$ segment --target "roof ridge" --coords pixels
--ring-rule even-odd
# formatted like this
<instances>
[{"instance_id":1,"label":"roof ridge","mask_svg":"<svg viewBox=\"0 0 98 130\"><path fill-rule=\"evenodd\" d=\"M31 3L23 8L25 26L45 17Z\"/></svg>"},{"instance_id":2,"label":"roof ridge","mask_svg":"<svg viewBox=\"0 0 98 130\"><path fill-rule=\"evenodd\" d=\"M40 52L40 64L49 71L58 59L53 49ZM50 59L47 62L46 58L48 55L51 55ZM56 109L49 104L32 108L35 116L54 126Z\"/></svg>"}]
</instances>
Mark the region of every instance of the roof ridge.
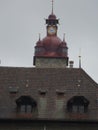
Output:
<instances>
[{"instance_id":1,"label":"roof ridge","mask_svg":"<svg viewBox=\"0 0 98 130\"><path fill-rule=\"evenodd\" d=\"M95 86L98 87L98 83L90 76L88 74L85 70L81 68L81 72L86 74L84 76L91 82L92 81Z\"/></svg>"}]
</instances>

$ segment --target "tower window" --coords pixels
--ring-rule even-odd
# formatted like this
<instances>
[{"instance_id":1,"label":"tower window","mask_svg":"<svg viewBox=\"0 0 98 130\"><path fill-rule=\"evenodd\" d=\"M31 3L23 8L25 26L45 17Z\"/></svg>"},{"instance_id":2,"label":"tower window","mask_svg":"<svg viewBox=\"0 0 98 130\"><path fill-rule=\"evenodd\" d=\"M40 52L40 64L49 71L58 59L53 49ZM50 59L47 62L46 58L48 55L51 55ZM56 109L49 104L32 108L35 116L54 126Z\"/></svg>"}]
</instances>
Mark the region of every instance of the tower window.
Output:
<instances>
[{"instance_id":1,"label":"tower window","mask_svg":"<svg viewBox=\"0 0 98 130\"><path fill-rule=\"evenodd\" d=\"M41 48L37 48L37 46L35 50L36 52L36 53L41 51Z\"/></svg>"},{"instance_id":2,"label":"tower window","mask_svg":"<svg viewBox=\"0 0 98 130\"><path fill-rule=\"evenodd\" d=\"M63 53L67 53L67 49L65 48L62 49Z\"/></svg>"},{"instance_id":3,"label":"tower window","mask_svg":"<svg viewBox=\"0 0 98 130\"><path fill-rule=\"evenodd\" d=\"M67 108L68 112L79 113L84 113L88 111L88 109L89 101L83 96L75 96L71 98L67 103Z\"/></svg>"}]
</instances>

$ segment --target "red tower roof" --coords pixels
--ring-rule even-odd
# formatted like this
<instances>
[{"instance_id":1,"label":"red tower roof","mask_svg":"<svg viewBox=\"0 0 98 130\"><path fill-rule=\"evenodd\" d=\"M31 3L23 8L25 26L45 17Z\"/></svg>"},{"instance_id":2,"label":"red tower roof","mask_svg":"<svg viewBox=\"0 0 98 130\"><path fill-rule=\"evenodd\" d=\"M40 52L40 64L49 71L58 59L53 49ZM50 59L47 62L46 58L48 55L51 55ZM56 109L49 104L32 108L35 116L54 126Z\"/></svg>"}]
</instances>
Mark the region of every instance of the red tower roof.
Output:
<instances>
[{"instance_id":1,"label":"red tower roof","mask_svg":"<svg viewBox=\"0 0 98 130\"><path fill-rule=\"evenodd\" d=\"M57 50L59 45L60 45L62 41L60 40L61 39L56 36L47 36L42 40L43 44L43 45L47 51L56 51Z\"/></svg>"},{"instance_id":2,"label":"red tower roof","mask_svg":"<svg viewBox=\"0 0 98 130\"><path fill-rule=\"evenodd\" d=\"M42 41L43 45L45 49L45 51L44 56L53 57L58 57L58 55L57 51L62 41L56 36L46 36Z\"/></svg>"},{"instance_id":3,"label":"red tower roof","mask_svg":"<svg viewBox=\"0 0 98 130\"><path fill-rule=\"evenodd\" d=\"M35 50L35 56L42 57L50 57L54 58L52 57L56 58L58 57L62 57L64 58L68 56L67 51L68 53L67 49L68 51L67 45L65 40L65 36L63 40L63 41L57 36L57 32L58 28L57 24L59 24L59 18L58 20L56 16L53 12L53 0L52 2L52 11L51 13L46 20L47 28L46 26L47 32L47 36L41 40L40 41L40 37L39 35L39 40L36 45ZM53 31L54 33L51 32Z\"/></svg>"},{"instance_id":4,"label":"red tower roof","mask_svg":"<svg viewBox=\"0 0 98 130\"><path fill-rule=\"evenodd\" d=\"M52 14L50 14L48 18L48 19L52 19L55 20L56 19L56 15Z\"/></svg>"},{"instance_id":5,"label":"red tower roof","mask_svg":"<svg viewBox=\"0 0 98 130\"><path fill-rule=\"evenodd\" d=\"M36 46L42 46L43 45L41 40L39 40L38 42L37 40Z\"/></svg>"},{"instance_id":6,"label":"red tower roof","mask_svg":"<svg viewBox=\"0 0 98 130\"><path fill-rule=\"evenodd\" d=\"M50 36L49 35L47 36L41 40L38 41L36 45L36 49L39 48L39 50L35 55L35 56L48 57L67 57L67 50L68 48L66 42L61 40L60 38L54 35ZM66 50L66 53L64 53L65 51L62 50L65 49Z\"/></svg>"}]
</instances>

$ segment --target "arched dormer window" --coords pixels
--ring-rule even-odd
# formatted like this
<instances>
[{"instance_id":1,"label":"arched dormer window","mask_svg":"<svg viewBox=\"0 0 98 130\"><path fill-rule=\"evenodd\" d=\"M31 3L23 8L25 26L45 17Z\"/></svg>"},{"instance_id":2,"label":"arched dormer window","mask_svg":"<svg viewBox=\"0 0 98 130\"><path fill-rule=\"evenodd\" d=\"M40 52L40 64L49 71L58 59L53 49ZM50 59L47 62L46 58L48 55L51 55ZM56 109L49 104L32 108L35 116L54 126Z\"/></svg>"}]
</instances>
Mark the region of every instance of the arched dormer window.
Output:
<instances>
[{"instance_id":1,"label":"arched dormer window","mask_svg":"<svg viewBox=\"0 0 98 130\"><path fill-rule=\"evenodd\" d=\"M17 111L20 112L26 113L30 113L34 110L33 109L37 107L37 103L32 97L28 96L23 96L19 97L16 101L17 107Z\"/></svg>"},{"instance_id":2,"label":"arched dormer window","mask_svg":"<svg viewBox=\"0 0 98 130\"><path fill-rule=\"evenodd\" d=\"M75 96L71 98L67 103L67 108L68 112L79 113L84 113L88 111L88 109L89 101L83 96Z\"/></svg>"}]
</instances>

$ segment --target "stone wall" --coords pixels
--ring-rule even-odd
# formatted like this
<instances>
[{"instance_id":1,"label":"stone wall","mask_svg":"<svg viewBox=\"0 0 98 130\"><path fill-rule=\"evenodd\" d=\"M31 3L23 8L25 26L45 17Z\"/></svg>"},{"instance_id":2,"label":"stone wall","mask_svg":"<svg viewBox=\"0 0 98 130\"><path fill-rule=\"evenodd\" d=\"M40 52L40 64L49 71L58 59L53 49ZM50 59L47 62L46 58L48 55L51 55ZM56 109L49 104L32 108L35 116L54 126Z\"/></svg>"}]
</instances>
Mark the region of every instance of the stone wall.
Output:
<instances>
[{"instance_id":1,"label":"stone wall","mask_svg":"<svg viewBox=\"0 0 98 130\"><path fill-rule=\"evenodd\" d=\"M49 57L45 58L39 58L37 57L35 61L35 65L36 67L45 68L65 68L67 65L67 61L68 63L67 59L63 58L47 58Z\"/></svg>"}]
</instances>

